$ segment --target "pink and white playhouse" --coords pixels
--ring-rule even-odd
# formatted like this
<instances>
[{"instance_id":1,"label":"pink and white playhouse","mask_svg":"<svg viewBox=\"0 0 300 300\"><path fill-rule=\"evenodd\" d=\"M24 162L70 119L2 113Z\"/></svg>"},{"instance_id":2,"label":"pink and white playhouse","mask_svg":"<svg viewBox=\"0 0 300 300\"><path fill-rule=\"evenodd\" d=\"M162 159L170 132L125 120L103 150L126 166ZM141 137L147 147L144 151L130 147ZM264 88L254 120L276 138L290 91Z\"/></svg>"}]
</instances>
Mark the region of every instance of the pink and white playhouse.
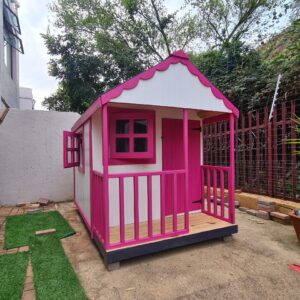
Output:
<instances>
[{"instance_id":1,"label":"pink and white playhouse","mask_svg":"<svg viewBox=\"0 0 300 300\"><path fill-rule=\"evenodd\" d=\"M238 232L235 222L234 195L234 122L240 112L190 61L188 56L181 50L174 53L162 62L101 95L76 122L70 132L64 131L64 168L74 168L74 201L107 266L118 265L120 261L138 256L218 238L224 238ZM228 119L230 136L229 165L216 166L206 165L203 160L203 125L214 122L220 122Z\"/></svg>"}]
</instances>

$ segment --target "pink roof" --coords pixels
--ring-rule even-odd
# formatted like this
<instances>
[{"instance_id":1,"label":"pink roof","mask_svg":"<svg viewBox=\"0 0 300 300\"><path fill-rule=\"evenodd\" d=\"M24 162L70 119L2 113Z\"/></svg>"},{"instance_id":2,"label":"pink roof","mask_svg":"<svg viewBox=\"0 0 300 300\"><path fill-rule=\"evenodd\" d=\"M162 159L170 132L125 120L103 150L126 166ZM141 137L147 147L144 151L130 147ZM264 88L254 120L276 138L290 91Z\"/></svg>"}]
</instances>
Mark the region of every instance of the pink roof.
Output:
<instances>
[{"instance_id":1,"label":"pink roof","mask_svg":"<svg viewBox=\"0 0 300 300\"><path fill-rule=\"evenodd\" d=\"M165 71L171 64L175 64L180 63L187 67L191 74L198 77L199 81L205 86L210 88L215 97L221 100L228 109L237 117L239 116L239 110L217 89L194 65L190 62L189 57L182 49L173 53L165 60L151 68L141 73L129 80L121 84L99 96L97 100L87 109L77 121L72 128L72 131L75 131L83 124L96 112L98 108L107 103L111 100L121 95L123 91L135 88L138 84L140 80L147 80L153 77L156 71Z\"/></svg>"}]
</instances>

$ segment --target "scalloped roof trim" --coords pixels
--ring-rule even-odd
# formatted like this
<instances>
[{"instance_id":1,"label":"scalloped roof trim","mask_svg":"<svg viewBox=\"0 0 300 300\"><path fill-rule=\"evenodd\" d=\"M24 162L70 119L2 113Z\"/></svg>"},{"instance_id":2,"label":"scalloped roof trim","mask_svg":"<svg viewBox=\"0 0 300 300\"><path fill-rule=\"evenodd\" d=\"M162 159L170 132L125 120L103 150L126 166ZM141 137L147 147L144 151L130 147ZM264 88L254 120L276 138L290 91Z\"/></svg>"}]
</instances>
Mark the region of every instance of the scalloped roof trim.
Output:
<instances>
[{"instance_id":1,"label":"scalloped roof trim","mask_svg":"<svg viewBox=\"0 0 300 300\"><path fill-rule=\"evenodd\" d=\"M72 128L72 131L76 131L82 124L84 124L97 109L110 101L120 96L125 90L129 90L135 88L141 80L148 80L152 78L158 70L160 72L167 70L171 64L175 64L180 63L186 66L191 74L199 78L200 83L207 87L209 87L214 96L220 100L222 100L225 106L233 113L235 117L239 117L239 111L200 71L191 63L187 54L182 50L180 50L175 52L169 57L164 61L137 75L131 79L102 94L87 110L74 125Z\"/></svg>"}]
</instances>

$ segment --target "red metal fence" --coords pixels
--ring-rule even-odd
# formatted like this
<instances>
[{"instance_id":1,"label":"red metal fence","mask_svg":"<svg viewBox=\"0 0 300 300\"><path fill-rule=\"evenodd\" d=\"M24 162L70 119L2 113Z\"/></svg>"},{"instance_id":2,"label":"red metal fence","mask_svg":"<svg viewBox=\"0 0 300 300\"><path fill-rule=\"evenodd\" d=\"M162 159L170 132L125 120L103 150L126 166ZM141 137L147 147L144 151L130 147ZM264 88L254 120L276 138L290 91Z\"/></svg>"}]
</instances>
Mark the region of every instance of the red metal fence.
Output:
<instances>
[{"instance_id":1,"label":"red metal fence","mask_svg":"<svg viewBox=\"0 0 300 300\"><path fill-rule=\"evenodd\" d=\"M295 155L296 145L290 145L285 142L288 139L293 139L297 137L295 129L295 125L292 119L295 115L299 115L300 107L300 101L291 101L278 103L274 110L272 119L269 122L269 113L270 107L266 107L241 116L236 122L235 127L236 159L236 187L248 192L267 195L285 199L291 199L295 201L300 201L300 157ZM211 165L229 165L229 122L222 122L204 125L204 163Z\"/></svg>"}]
</instances>

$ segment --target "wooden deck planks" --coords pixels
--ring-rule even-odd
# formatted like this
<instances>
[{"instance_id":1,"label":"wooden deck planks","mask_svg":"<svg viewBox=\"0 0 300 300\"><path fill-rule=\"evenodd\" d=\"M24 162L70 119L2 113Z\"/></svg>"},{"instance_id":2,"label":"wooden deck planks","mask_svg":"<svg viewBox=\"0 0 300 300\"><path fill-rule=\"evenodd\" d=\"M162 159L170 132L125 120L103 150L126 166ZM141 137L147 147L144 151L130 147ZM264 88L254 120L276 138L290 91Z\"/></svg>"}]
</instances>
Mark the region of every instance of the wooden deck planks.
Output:
<instances>
[{"instance_id":1,"label":"wooden deck planks","mask_svg":"<svg viewBox=\"0 0 300 300\"><path fill-rule=\"evenodd\" d=\"M190 227L190 232L184 235L190 235L211 230L216 229L224 228L233 225L226 222L205 214L197 212L189 215L190 220L189 229ZM111 243L118 243L120 240L120 229L118 225L114 227L110 227L110 239ZM125 227L125 239L130 240L134 238L134 224L127 224ZM148 235L148 221L139 223L140 238L147 237ZM166 233L172 232L173 228L173 216L169 216L165 218L165 227ZM153 235L160 234L160 220L153 220ZM184 215L177 215L177 225L179 230L184 228ZM157 241L150 241L147 243L153 243ZM164 239L169 239L173 238L172 236ZM164 240L163 238L159 240Z\"/></svg>"}]
</instances>

